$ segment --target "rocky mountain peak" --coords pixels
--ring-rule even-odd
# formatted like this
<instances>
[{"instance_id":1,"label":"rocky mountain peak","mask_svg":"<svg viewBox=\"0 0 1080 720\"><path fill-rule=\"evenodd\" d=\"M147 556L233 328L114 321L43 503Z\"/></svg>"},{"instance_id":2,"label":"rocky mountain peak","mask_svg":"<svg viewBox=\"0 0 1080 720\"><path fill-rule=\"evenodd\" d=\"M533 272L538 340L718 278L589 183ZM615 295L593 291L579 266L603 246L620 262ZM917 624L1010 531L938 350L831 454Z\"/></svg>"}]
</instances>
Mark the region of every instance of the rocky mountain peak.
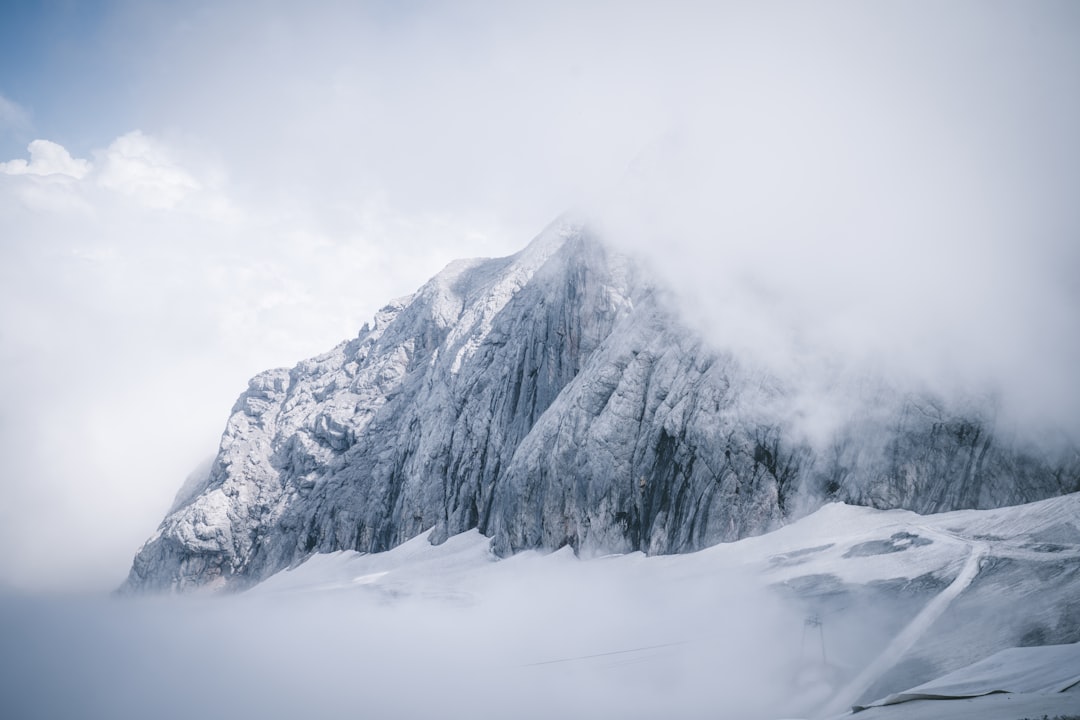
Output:
<instances>
[{"instance_id":1,"label":"rocky mountain peak","mask_svg":"<svg viewBox=\"0 0 1080 720\"><path fill-rule=\"evenodd\" d=\"M609 249L578 221L563 217L515 256L453 262L411 296L390 302L356 337L313 359L257 375L235 404L206 482L190 487L136 557L124 589L157 591L209 587L244 588L317 552L386 550L430 529L433 543L472 528L492 537L495 551L504 555L526 548L572 547L578 552L683 552L764 532L829 500L930 511L1015 504L1080 489L1080 461L1075 454L1054 460L998 440L984 418L961 416L919 398L879 391L859 401L876 409L843 422L824 446L810 446L777 415L786 393L783 384L711 347L684 326L635 262Z\"/></svg>"}]
</instances>

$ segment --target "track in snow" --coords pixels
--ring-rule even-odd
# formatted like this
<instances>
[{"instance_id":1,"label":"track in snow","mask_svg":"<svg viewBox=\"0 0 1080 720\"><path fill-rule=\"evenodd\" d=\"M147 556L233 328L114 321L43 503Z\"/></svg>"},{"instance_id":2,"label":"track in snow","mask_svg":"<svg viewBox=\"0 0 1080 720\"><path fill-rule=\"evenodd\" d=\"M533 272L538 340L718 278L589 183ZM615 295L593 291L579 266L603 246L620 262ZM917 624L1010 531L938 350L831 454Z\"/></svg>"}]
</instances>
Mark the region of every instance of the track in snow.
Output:
<instances>
[{"instance_id":1,"label":"track in snow","mask_svg":"<svg viewBox=\"0 0 1080 720\"><path fill-rule=\"evenodd\" d=\"M969 553L963 567L951 584L929 602L893 640L880 655L846 686L840 690L818 715L822 717L832 717L847 712L877 679L894 666L914 645L918 640L945 611L954 599L966 589L978 574L983 557L987 554L989 547L986 543L974 542L969 544ZM947 537L954 541L962 538L926 527L920 527L927 534Z\"/></svg>"}]
</instances>

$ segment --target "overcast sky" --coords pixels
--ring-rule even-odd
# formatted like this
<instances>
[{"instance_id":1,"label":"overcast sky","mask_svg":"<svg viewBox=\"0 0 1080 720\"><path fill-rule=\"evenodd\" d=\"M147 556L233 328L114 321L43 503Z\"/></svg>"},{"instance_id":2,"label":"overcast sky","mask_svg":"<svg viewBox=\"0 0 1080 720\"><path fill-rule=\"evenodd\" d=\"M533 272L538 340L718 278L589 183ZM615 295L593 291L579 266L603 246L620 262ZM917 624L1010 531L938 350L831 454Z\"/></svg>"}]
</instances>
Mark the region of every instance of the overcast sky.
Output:
<instances>
[{"instance_id":1,"label":"overcast sky","mask_svg":"<svg viewBox=\"0 0 1080 720\"><path fill-rule=\"evenodd\" d=\"M995 388L1018 422L1054 425L1079 435L1080 260L1080 7L1071 2L819 3L58 2L5 4L0 13L0 538L0 583L31 589L115 587L140 543L153 531L188 471L214 451L232 403L253 373L314 355L349 337L388 299L410 292L452 258L515 252L564 208L586 207L615 244L649 255L716 342L781 366L820 361L883 369L936 387Z\"/></svg>"}]
</instances>

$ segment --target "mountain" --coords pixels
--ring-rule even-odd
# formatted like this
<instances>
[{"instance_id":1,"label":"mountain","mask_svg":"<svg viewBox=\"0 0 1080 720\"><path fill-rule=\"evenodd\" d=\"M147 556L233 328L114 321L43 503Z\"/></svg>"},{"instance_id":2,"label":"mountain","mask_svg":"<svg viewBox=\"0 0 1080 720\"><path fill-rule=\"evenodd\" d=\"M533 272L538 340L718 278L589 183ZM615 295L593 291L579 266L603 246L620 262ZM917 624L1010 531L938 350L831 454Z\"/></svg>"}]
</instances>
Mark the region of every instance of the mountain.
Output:
<instances>
[{"instance_id":1,"label":"mountain","mask_svg":"<svg viewBox=\"0 0 1080 720\"><path fill-rule=\"evenodd\" d=\"M832 500L925 512L1013 505L1080 490L1080 456L1075 449L1055 455L996 433L990 405L951 409L937 398L902 393L881 383L849 383L836 389L851 396L851 411L824 442L807 440L790 405L799 387L713 347L682 323L674 306L641 266L604 245L584 224L564 217L513 257L454 262L411 296L390 302L356 338L293 368L267 371L255 377L234 406L213 465L203 481L188 483L172 510L136 556L124 590L183 590L203 586L243 589L316 553L344 550L384 551L429 530L432 543L475 527L505 556L523 549L571 547L582 554L643 550L650 554L680 553L769 531Z\"/></svg>"}]
</instances>

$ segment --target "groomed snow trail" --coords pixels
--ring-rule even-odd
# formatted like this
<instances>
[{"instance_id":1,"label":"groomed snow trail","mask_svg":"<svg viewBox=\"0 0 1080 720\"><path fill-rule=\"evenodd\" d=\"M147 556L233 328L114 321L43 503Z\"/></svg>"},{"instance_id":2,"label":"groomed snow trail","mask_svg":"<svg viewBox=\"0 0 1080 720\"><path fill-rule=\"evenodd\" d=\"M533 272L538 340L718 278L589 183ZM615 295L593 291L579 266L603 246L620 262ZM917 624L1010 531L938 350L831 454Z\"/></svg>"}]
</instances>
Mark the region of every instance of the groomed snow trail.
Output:
<instances>
[{"instance_id":1,"label":"groomed snow trail","mask_svg":"<svg viewBox=\"0 0 1080 720\"><path fill-rule=\"evenodd\" d=\"M983 557L987 554L988 544L980 542L974 542L969 544L969 552L963 567L951 584L929 602L917 616L900 632L880 655L846 686L840 690L817 716L829 718L846 713L876 680L895 665L914 645L918 640L945 611L954 599L967 588L978 574ZM921 527L929 535L946 536L954 541L961 538L931 528Z\"/></svg>"}]
</instances>

